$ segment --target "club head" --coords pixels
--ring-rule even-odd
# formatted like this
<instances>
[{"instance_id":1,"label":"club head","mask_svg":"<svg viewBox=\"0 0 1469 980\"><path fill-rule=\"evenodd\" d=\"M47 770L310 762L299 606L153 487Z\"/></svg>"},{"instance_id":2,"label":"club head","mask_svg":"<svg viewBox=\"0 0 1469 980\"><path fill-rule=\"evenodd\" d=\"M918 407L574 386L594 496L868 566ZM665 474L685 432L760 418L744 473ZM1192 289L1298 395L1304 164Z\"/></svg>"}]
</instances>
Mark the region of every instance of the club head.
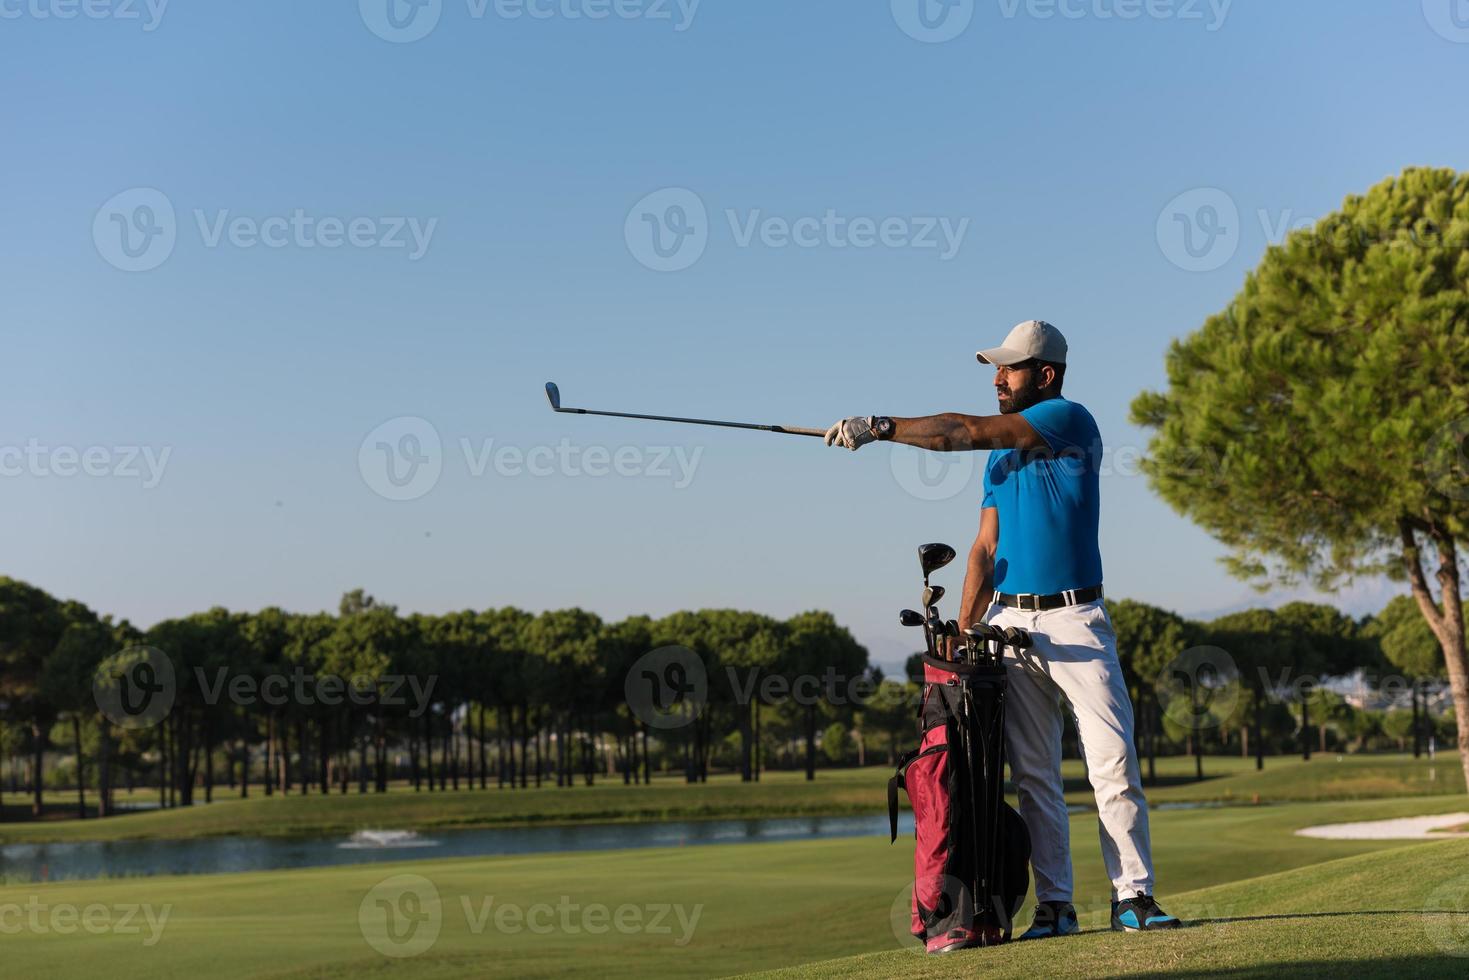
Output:
<instances>
[{"instance_id":1,"label":"club head","mask_svg":"<svg viewBox=\"0 0 1469 980\"><path fill-rule=\"evenodd\" d=\"M1033 643L1030 633L1023 629L1015 627L1006 627L1003 632L1004 642L1015 649L1030 649Z\"/></svg>"},{"instance_id":2,"label":"club head","mask_svg":"<svg viewBox=\"0 0 1469 980\"><path fill-rule=\"evenodd\" d=\"M913 610L905 609L900 612L900 624L906 627L918 627L924 625L925 621L923 615Z\"/></svg>"},{"instance_id":3,"label":"club head","mask_svg":"<svg viewBox=\"0 0 1469 980\"><path fill-rule=\"evenodd\" d=\"M960 629L956 620L950 620L945 623L945 632L947 636L956 638L961 635Z\"/></svg>"},{"instance_id":4,"label":"club head","mask_svg":"<svg viewBox=\"0 0 1469 980\"><path fill-rule=\"evenodd\" d=\"M941 586L926 586L923 595L923 604L926 608L932 606L942 599L945 594L945 589Z\"/></svg>"},{"instance_id":5,"label":"club head","mask_svg":"<svg viewBox=\"0 0 1469 980\"><path fill-rule=\"evenodd\" d=\"M558 386L553 382L547 382L545 386L546 394L553 410L559 412L561 409L561 402Z\"/></svg>"},{"instance_id":6,"label":"club head","mask_svg":"<svg viewBox=\"0 0 1469 980\"><path fill-rule=\"evenodd\" d=\"M1003 638L1002 631L995 627L981 623L976 623L964 632L966 636L978 642L993 640L999 640Z\"/></svg>"},{"instance_id":7,"label":"club head","mask_svg":"<svg viewBox=\"0 0 1469 980\"><path fill-rule=\"evenodd\" d=\"M955 550L950 546L940 543L924 544L918 548L919 552L920 563L925 579L933 572L949 564L956 556Z\"/></svg>"}]
</instances>

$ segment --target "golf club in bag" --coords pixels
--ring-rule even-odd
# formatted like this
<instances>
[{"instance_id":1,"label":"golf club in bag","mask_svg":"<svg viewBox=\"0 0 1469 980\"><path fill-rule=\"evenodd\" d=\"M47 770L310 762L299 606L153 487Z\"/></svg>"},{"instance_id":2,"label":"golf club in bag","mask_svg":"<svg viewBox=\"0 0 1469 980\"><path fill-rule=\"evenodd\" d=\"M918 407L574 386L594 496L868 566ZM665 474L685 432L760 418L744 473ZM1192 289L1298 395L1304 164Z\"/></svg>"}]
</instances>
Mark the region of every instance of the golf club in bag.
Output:
<instances>
[{"instance_id":1,"label":"golf club in bag","mask_svg":"<svg viewBox=\"0 0 1469 980\"><path fill-rule=\"evenodd\" d=\"M1002 660L1004 647L1027 649L1032 643L1027 631L979 624L961 632L956 621L943 621L935 607L943 588L928 585L929 575L955 558L952 547L935 543L918 549L924 577L924 611L903 610L900 621L907 626L923 626L925 635L924 677L918 719L920 747L903 757L887 788L892 842L897 838L898 790L906 791L914 812L916 836L911 931L933 954L1010 941L1014 922L1029 887L1030 838L1024 822L1004 798L1004 722L1007 680ZM947 639L962 640L954 659L946 657Z\"/></svg>"}]
</instances>

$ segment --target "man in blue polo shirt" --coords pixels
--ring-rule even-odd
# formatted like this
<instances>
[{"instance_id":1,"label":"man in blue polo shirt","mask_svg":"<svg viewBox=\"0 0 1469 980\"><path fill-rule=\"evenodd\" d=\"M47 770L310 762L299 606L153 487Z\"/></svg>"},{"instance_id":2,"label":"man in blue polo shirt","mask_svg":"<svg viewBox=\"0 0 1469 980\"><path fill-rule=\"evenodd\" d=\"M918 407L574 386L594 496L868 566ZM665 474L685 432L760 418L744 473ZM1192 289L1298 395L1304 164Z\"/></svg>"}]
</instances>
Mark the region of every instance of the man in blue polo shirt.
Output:
<instances>
[{"instance_id":1,"label":"man in blue polo shirt","mask_svg":"<svg viewBox=\"0 0 1469 980\"><path fill-rule=\"evenodd\" d=\"M1112 928L1127 932L1171 928L1181 924L1154 902L1148 815L1133 738L1133 711L1116 651L1116 636L1102 597L1102 565L1098 542L1101 436L1088 410L1061 396L1068 345L1058 329L1040 320L1016 325L1000 347L978 352L979 362L994 365L1000 416L945 414L920 418L852 417L835 424L827 434L826 443L855 450L872 441L889 440L935 451L991 451L985 470L980 529L969 556L959 622L1021 627L1033 633L1032 649L1006 653L1011 704L1006 716L1006 743L1021 814L1029 828L1038 903L1034 921L1021 940L1078 932L1069 846L1069 823L1061 779L1062 699L1071 705L1098 808L1102 854L1112 886Z\"/></svg>"}]
</instances>

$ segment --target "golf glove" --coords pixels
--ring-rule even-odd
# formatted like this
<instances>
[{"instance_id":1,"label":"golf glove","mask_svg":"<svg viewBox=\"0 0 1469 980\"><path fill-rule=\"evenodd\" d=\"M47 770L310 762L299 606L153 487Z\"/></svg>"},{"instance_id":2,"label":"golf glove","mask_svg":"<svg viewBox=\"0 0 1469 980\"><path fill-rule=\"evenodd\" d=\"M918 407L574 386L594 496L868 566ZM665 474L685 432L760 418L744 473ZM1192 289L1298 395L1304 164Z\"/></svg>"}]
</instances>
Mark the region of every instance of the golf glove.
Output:
<instances>
[{"instance_id":1,"label":"golf glove","mask_svg":"<svg viewBox=\"0 0 1469 980\"><path fill-rule=\"evenodd\" d=\"M824 438L827 446L839 445L854 451L862 446L877 440L877 435L874 431L872 419L868 417L850 417L835 424L828 430Z\"/></svg>"}]
</instances>

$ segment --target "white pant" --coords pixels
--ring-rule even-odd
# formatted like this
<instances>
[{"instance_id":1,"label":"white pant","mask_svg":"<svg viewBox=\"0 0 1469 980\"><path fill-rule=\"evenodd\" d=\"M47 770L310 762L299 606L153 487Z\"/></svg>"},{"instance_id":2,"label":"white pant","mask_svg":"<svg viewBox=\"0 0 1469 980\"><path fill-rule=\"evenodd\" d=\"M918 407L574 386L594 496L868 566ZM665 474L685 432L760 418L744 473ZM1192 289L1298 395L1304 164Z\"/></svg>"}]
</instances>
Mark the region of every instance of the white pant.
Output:
<instances>
[{"instance_id":1,"label":"white pant","mask_svg":"<svg viewBox=\"0 0 1469 980\"><path fill-rule=\"evenodd\" d=\"M1116 635L1102 600L1043 612L1027 612L992 604L984 620L991 625L1020 627L1032 632L1033 648L1017 652L1006 648L1009 688L1005 727L1007 751L1020 812L1030 832L1037 901L1073 901L1073 883L1069 843L1069 824L1061 777L1062 737L1061 696L1071 704L1098 810L1102 857L1116 899L1152 893L1153 877L1147 809L1133 737L1133 711L1116 651Z\"/></svg>"}]
</instances>

